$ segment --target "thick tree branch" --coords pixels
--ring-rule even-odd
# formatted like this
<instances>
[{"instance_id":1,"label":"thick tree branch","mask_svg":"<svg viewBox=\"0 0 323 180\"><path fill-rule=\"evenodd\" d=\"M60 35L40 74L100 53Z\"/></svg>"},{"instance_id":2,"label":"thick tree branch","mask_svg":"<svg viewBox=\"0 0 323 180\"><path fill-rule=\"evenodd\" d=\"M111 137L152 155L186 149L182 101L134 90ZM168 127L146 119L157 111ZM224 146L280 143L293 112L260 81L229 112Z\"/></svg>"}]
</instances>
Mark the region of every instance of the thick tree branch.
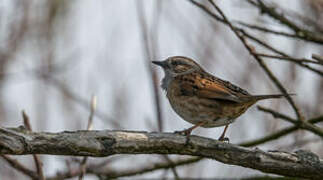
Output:
<instances>
[{"instance_id":1,"label":"thick tree branch","mask_svg":"<svg viewBox=\"0 0 323 180\"><path fill-rule=\"evenodd\" d=\"M309 152L294 153L278 152L265 152L258 149L250 149L231 144L221 142L207 138L192 136L189 145L185 145L186 141L186 137L170 133L151 133L135 131L111 131L107 130L101 131L84 131L52 133L44 132L33 132L19 128L0 128L0 155L7 154L23 155L24 154L43 154L62 155L85 156L94 156L99 157L117 154L172 154L197 156L214 159L223 163L247 167L265 172L288 176L293 176L318 179L323 178L323 160L320 160L317 155Z\"/></svg>"}]
</instances>

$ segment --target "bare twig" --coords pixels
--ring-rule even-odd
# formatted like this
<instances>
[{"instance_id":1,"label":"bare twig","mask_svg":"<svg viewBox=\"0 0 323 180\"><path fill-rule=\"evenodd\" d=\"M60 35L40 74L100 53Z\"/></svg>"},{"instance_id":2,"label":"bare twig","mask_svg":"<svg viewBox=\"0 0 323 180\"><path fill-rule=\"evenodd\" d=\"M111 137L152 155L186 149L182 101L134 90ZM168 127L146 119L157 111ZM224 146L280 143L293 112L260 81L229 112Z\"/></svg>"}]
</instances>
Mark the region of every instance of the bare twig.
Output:
<instances>
[{"instance_id":1,"label":"bare twig","mask_svg":"<svg viewBox=\"0 0 323 180\"><path fill-rule=\"evenodd\" d=\"M255 42L273 52L285 57L290 58L292 57L283 52L271 46L265 42L253 36L247 32L242 29L232 25L236 30L237 31L243 34L243 36ZM220 17L208 9L208 8L201 4L192 0L189 0L190 2L202 10L213 18L220 22L225 24L228 25L224 20L224 19ZM323 76L323 72L312 67L306 64L300 63L295 62L296 64L313 72L319 74L317 75Z\"/></svg>"},{"instance_id":2,"label":"bare twig","mask_svg":"<svg viewBox=\"0 0 323 180\"><path fill-rule=\"evenodd\" d=\"M123 177L139 175L142 174L164 169L164 170L169 169L173 169L171 168L182 166L192 164L200 161L204 158L196 157L191 157L193 158L189 158L181 160L177 160L171 163L167 162L157 163L150 164L143 167L136 168L132 168L128 170L120 171L104 171L106 170L95 171L89 172L92 173L102 175L106 177L107 178L119 178Z\"/></svg>"},{"instance_id":3,"label":"bare twig","mask_svg":"<svg viewBox=\"0 0 323 180\"><path fill-rule=\"evenodd\" d=\"M26 129L30 130L31 132L32 130L31 125L29 119L29 118L25 112L25 110L22 110L23 123Z\"/></svg>"},{"instance_id":4,"label":"bare twig","mask_svg":"<svg viewBox=\"0 0 323 180\"><path fill-rule=\"evenodd\" d=\"M180 179L180 178L177 171L176 166L170 166L170 170L171 169L175 179ZM171 159L166 155L163 156L164 158L169 164L170 165L174 164L173 160Z\"/></svg>"},{"instance_id":5,"label":"bare twig","mask_svg":"<svg viewBox=\"0 0 323 180\"><path fill-rule=\"evenodd\" d=\"M291 58L292 57L283 52L271 46L267 43L261 40L260 39L253 36L246 32L247 31L240 30L240 31L244 36L262 46L269 50L282 56L287 58ZM312 67L306 64L302 63L294 62L298 65L309 70L310 70L315 73L321 76L323 76L323 72Z\"/></svg>"},{"instance_id":6,"label":"bare twig","mask_svg":"<svg viewBox=\"0 0 323 180\"><path fill-rule=\"evenodd\" d=\"M295 23L288 19L282 14L277 12L275 8L274 7L270 7L268 6L260 0L257 0L257 3L251 0L248 0L249 3L259 8L262 14L266 14L278 21L282 24L294 31L296 36L300 39L301 39L305 41L314 42L314 43L323 44L323 40L322 35L318 34L302 28Z\"/></svg>"},{"instance_id":7,"label":"bare twig","mask_svg":"<svg viewBox=\"0 0 323 180\"><path fill-rule=\"evenodd\" d=\"M293 108L299 120L303 122L304 118L299 109L291 97L289 96L287 91L279 81L273 74L259 56L256 55L256 52L254 48L249 45L248 44L243 36L237 30L226 17L220 8L211 0L208 1L212 4L212 5L219 13L222 17L223 19L230 28L234 33L241 41L245 47L254 58L259 64L263 69L269 77L282 93L286 95L286 98Z\"/></svg>"},{"instance_id":8,"label":"bare twig","mask_svg":"<svg viewBox=\"0 0 323 180\"><path fill-rule=\"evenodd\" d=\"M267 175L263 176L256 175L254 176L250 176L239 178L241 180L302 180L297 178L291 177L283 177L271 176ZM222 178L216 178L213 180L219 180Z\"/></svg>"},{"instance_id":9,"label":"bare twig","mask_svg":"<svg viewBox=\"0 0 323 180\"><path fill-rule=\"evenodd\" d=\"M270 45L264 41L258 38L257 38L249 33L245 31L242 30L241 33L243 33L244 37L245 37L255 42L265 48L275 53L285 57L288 57L288 55L280 50L277 49Z\"/></svg>"},{"instance_id":10,"label":"bare twig","mask_svg":"<svg viewBox=\"0 0 323 180\"><path fill-rule=\"evenodd\" d=\"M305 30L298 31L299 34L293 34L285 32L279 31L277 31L256 25L254 25L246 23L240 21L236 21L237 23L237 24L241 25L250 29L252 29L267 33L281 36L285 36L285 37L297 39L307 41L311 41L322 44L323 39L320 39L316 34L314 37L313 33L315 32L312 32ZM308 40L306 36L310 36L310 40ZM310 35L308 34L309 32L310 34Z\"/></svg>"},{"instance_id":11,"label":"bare twig","mask_svg":"<svg viewBox=\"0 0 323 180\"><path fill-rule=\"evenodd\" d=\"M93 119L97 104L97 99L95 95L93 95L91 99L91 101L90 114L88 119L87 130L92 130L93 126ZM86 165L88 157L84 157L80 165L81 172L79 176L79 180L82 180L84 176L84 175L86 172Z\"/></svg>"},{"instance_id":12,"label":"bare twig","mask_svg":"<svg viewBox=\"0 0 323 180\"><path fill-rule=\"evenodd\" d=\"M155 107L157 123L158 125L158 130L161 132L163 129L163 120L160 99L159 92L158 87L159 89L159 83L158 79L157 74L153 69L152 67L151 60L154 60L154 52L151 48L150 44L150 40L149 36L150 34L148 30L148 26L144 15L143 3L139 0L136 4L137 6L138 20L140 25L141 31L141 35L144 47L144 51L145 55L147 58L145 61L146 65L148 68L152 82L153 90Z\"/></svg>"},{"instance_id":13,"label":"bare twig","mask_svg":"<svg viewBox=\"0 0 323 180\"><path fill-rule=\"evenodd\" d=\"M146 18L145 20L143 5L145 5L140 1L139 0L137 4L136 2L137 8L138 18L141 29L141 35L143 40L144 50L145 56L147 57L146 64L149 70L150 75L152 82L154 98L154 102L155 106L156 116L158 127L158 131L161 132L163 131L163 120L161 104L160 96L159 92L159 82L157 74L153 69L152 67L151 60L155 60L156 56L157 43L153 44L154 40L154 39L151 32L153 32L157 34L157 32L159 28L157 27L159 23L158 23L160 11L158 8L159 3L163 2L161 1L157 1L156 7L157 7L153 18L154 20L154 25L151 27L156 28L152 31L149 31L149 30ZM176 179L179 179L178 174L175 168L175 167L171 168L171 169ZM165 156L164 158L169 162L171 163L172 161L169 157Z\"/></svg>"},{"instance_id":14,"label":"bare twig","mask_svg":"<svg viewBox=\"0 0 323 180\"><path fill-rule=\"evenodd\" d=\"M39 155L34 154L33 157L36 167L38 175L40 180L45 180L45 179L42 168L42 164L38 156ZM29 118L23 109L22 114L24 125L25 126L27 130L32 131L32 128L30 123Z\"/></svg>"},{"instance_id":15,"label":"bare twig","mask_svg":"<svg viewBox=\"0 0 323 180\"><path fill-rule=\"evenodd\" d=\"M294 126L285 128L268 135L261 138L240 143L239 144L239 145L249 147L254 146L265 143L275 140L277 140L277 139L293 132L300 129L300 127L295 125ZM307 121L307 122L311 124L315 124L321 122L323 122L323 116L319 116L321 117L314 118Z\"/></svg>"},{"instance_id":16,"label":"bare twig","mask_svg":"<svg viewBox=\"0 0 323 180\"><path fill-rule=\"evenodd\" d=\"M23 165L21 164L16 160L11 158L7 155L1 155L2 158L7 161L10 166L24 174L35 180L38 180L39 175L35 172L27 168Z\"/></svg>"},{"instance_id":17,"label":"bare twig","mask_svg":"<svg viewBox=\"0 0 323 180\"><path fill-rule=\"evenodd\" d=\"M294 124L300 126L301 129L305 129L321 137L322 139L323 137L323 129L319 127L309 123L305 121L306 122L298 122Z\"/></svg>"},{"instance_id":18,"label":"bare twig","mask_svg":"<svg viewBox=\"0 0 323 180\"><path fill-rule=\"evenodd\" d=\"M35 74L38 76L47 76L45 81L44 82L52 85L61 91L63 93L67 95L65 96L69 98L73 101L85 108L88 109L88 101L84 98L76 93L73 92L69 89L64 86L64 84L54 77L49 76L51 75L43 74ZM102 120L102 121L111 123L114 127L119 128L121 128L121 125L116 121L115 121L105 113L103 111L99 111L97 108L95 115L97 117Z\"/></svg>"},{"instance_id":19,"label":"bare twig","mask_svg":"<svg viewBox=\"0 0 323 180\"><path fill-rule=\"evenodd\" d=\"M102 164L91 164L87 166L87 171L86 169L87 174L92 174L96 175L103 176L106 178L119 178L133 176L143 174L160 170L170 169L176 167L192 164L200 161L204 158L196 157L186 158L188 159L179 160L175 160L171 163L167 162L160 162L149 164L145 166L141 167L136 167L129 169L125 170L103 169L102 168ZM81 173L79 169L72 172L74 173L72 173L69 171L63 172L51 177L48 177L47 180L58 180L62 179L71 178L77 176Z\"/></svg>"},{"instance_id":20,"label":"bare twig","mask_svg":"<svg viewBox=\"0 0 323 180\"><path fill-rule=\"evenodd\" d=\"M269 113L275 118L279 118L287 121L294 124L297 123L297 120L294 119L288 116L275 111L261 106L257 106L258 110L268 113Z\"/></svg>"},{"instance_id":21,"label":"bare twig","mask_svg":"<svg viewBox=\"0 0 323 180\"><path fill-rule=\"evenodd\" d=\"M294 124L294 125L299 127L301 129L305 129L323 138L323 129L320 128L316 126L305 121L298 121L291 118L286 115L283 114L275 111L274 110L259 106L258 105L258 109L264 112L272 114L275 117L277 117L283 120L285 120L289 122Z\"/></svg>"},{"instance_id":22,"label":"bare twig","mask_svg":"<svg viewBox=\"0 0 323 180\"><path fill-rule=\"evenodd\" d=\"M323 65L323 62L320 62L304 58L297 58L282 56L278 56L266 54L261 53L257 53L255 54L261 57L271 58L276 59L282 60L289 61L297 63L307 63L318 64Z\"/></svg>"},{"instance_id":23,"label":"bare twig","mask_svg":"<svg viewBox=\"0 0 323 180\"><path fill-rule=\"evenodd\" d=\"M248 0L249 3L257 7L262 8L260 9L262 13L266 13L267 14L273 18L277 20L282 24L285 25L296 32L300 31L302 29L299 27L293 22L292 22L288 19L282 14L280 14L276 11L274 7L270 7L270 8L265 5L262 1L258 0L257 1L257 3L251 0Z\"/></svg>"},{"instance_id":24,"label":"bare twig","mask_svg":"<svg viewBox=\"0 0 323 180\"><path fill-rule=\"evenodd\" d=\"M244 22L238 21L234 21L238 24L248 28L251 29L259 30L260 31L273 34L278 35L284 36L292 38L298 38L298 36L297 35L284 32L272 30L267 28L256 25L249 24Z\"/></svg>"},{"instance_id":25,"label":"bare twig","mask_svg":"<svg viewBox=\"0 0 323 180\"><path fill-rule=\"evenodd\" d=\"M239 144L239 145L243 146L252 147L250 146L255 146L261 144L267 143L272 141L275 140L279 139L279 138L287 135L299 129L297 126L293 126L291 127L285 128L281 130L275 132L260 138L254 139L256 140L251 140L240 143Z\"/></svg>"},{"instance_id":26,"label":"bare twig","mask_svg":"<svg viewBox=\"0 0 323 180\"><path fill-rule=\"evenodd\" d=\"M323 56L316 54L312 54L312 58L316 60L320 63L323 63Z\"/></svg>"},{"instance_id":27,"label":"bare twig","mask_svg":"<svg viewBox=\"0 0 323 180\"><path fill-rule=\"evenodd\" d=\"M242 146L248 147L258 145L275 140L283 136L293 132L299 129L299 127L295 126L291 127L288 127L261 138L254 140L241 143L239 144ZM58 179L69 178L77 176L81 173L79 168L76 170L59 173L54 177L49 178L51 179ZM323 121L323 116L319 116L321 117L314 118L307 121L308 122L314 124ZM89 169L97 169L92 167L94 166L92 164L91 167L87 167L87 173L91 173L93 172ZM126 173L122 171L119 173L123 174ZM177 161L173 163L176 165ZM101 167L102 167L102 165L98 165ZM15 133L18 134L20 133Z\"/></svg>"},{"instance_id":28,"label":"bare twig","mask_svg":"<svg viewBox=\"0 0 323 180\"><path fill-rule=\"evenodd\" d=\"M92 130L93 128L93 120L94 114L96 110L97 102L97 98L94 94L91 99L90 113L87 126L87 130Z\"/></svg>"},{"instance_id":29,"label":"bare twig","mask_svg":"<svg viewBox=\"0 0 323 180\"><path fill-rule=\"evenodd\" d=\"M321 143L319 142L323 140L320 138L309 138L311 139L306 139L296 140L293 142L289 144L284 143L284 144L277 147L279 149L295 149L297 147L302 147L302 148L306 145L313 143Z\"/></svg>"}]
</instances>

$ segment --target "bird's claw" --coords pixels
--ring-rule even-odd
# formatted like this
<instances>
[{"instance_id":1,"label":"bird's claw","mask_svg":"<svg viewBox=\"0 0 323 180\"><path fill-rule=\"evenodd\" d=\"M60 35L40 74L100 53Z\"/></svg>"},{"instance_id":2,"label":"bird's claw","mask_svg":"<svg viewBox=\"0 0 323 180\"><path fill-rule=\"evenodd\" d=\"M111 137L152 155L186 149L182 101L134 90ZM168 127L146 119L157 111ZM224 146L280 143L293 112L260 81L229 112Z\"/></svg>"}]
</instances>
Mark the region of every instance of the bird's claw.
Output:
<instances>
[{"instance_id":1,"label":"bird's claw","mask_svg":"<svg viewBox=\"0 0 323 180\"><path fill-rule=\"evenodd\" d=\"M176 131L173 133L181 135L186 136L186 137L185 145L188 145L190 141L190 139L191 129L185 129L181 131Z\"/></svg>"},{"instance_id":2,"label":"bird's claw","mask_svg":"<svg viewBox=\"0 0 323 180\"><path fill-rule=\"evenodd\" d=\"M190 129L185 129L181 131L176 131L173 133L185 136L189 136L191 132Z\"/></svg>"},{"instance_id":3,"label":"bird's claw","mask_svg":"<svg viewBox=\"0 0 323 180\"><path fill-rule=\"evenodd\" d=\"M229 143L230 141L228 137L220 137L218 140L222 142L226 142Z\"/></svg>"}]
</instances>

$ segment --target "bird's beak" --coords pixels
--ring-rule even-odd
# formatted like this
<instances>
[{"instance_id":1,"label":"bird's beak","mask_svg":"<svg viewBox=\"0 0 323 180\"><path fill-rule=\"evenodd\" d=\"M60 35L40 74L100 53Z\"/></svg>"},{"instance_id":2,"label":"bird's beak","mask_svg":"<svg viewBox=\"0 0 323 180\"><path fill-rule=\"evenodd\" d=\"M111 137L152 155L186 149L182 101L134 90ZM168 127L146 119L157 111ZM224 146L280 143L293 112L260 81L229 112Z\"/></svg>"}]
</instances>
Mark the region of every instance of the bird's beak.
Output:
<instances>
[{"instance_id":1,"label":"bird's beak","mask_svg":"<svg viewBox=\"0 0 323 180\"><path fill-rule=\"evenodd\" d=\"M160 66L164 68L166 66L166 62L164 61L152 61L153 64Z\"/></svg>"}]
</instances>

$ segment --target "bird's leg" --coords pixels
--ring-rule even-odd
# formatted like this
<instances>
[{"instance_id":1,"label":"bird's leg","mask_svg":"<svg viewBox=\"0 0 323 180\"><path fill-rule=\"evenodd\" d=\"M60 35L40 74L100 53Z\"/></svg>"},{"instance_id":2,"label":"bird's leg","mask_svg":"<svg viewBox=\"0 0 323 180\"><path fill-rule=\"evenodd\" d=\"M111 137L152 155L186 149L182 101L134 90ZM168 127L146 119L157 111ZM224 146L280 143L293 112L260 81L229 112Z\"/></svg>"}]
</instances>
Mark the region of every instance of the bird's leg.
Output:
<instances>
[{"instance_id":1,"label":"bird's leg","mask_svg":"<svg viewBox=\"0 0 323 180\"><path fill-rule=\"evenodd\" d=\"M225 141L229 142L229 138L225 137L225 134L229 125L226 125L222 134L219 138L218 140L221 141Z\"/></svg>"},{"instance_id":2,"label":"bird's leg","mask_svg":"<svg viewBox=\"0 0 323 180\"><path fill-rule=\"evenodd\" d=\"M219 138L218 140L221 141L228 141L229 143L229 138L225 137L225 134L229 125L226 125L223 132Z\"/></svg>"},{"instance_id":3,"label":"bird's leg","mask_svg":"<svg viewBox=\"0 0 323 180\"><path fill-rule=\"evenodd\" d=\"M173 133L182 135L186 136L186 144L188 144L190 135L193 130L198 127L201 126L207 122L201 122L199 123L198 123L191 127L187 129L185 129L181 131L176 131Z\"/></svg>"}]
</instances>

